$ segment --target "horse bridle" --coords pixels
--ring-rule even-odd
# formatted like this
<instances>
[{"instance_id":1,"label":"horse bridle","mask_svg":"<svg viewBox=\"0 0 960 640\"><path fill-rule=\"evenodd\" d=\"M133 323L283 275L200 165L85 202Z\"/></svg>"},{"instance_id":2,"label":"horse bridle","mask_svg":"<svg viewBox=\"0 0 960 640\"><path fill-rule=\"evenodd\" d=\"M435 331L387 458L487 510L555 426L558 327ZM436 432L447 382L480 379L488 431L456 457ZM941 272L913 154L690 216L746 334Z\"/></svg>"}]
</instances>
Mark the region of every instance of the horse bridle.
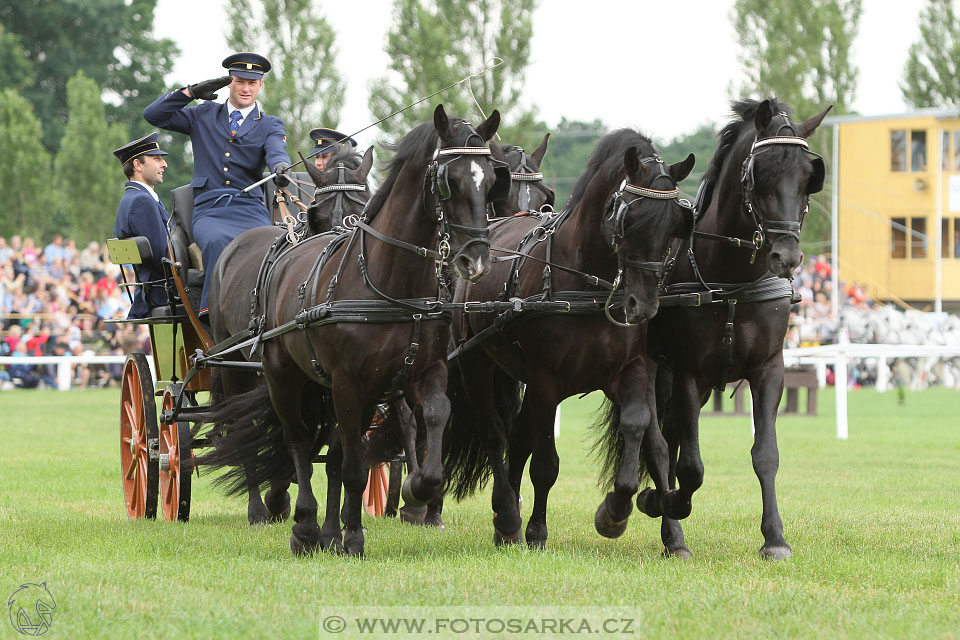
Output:
<instances>
[{"instance_id":1,"label":"horse bridle","mask_svg":"<svg viewBox=\"0 0 960 640\"><path fill-rule=\"evenodd\" d=\"M669 256L669 249L661 261L640 261L626 258L621 251L622 242L625 236L625 220L631 206L646 199L667 200L676 200L677 204L693 217L693 206L686 198L679 198L679 189L665 168L663 160L657 153L650 157L642 159L641 164L655 163L658 174L651 180L650 184L663 177L667 178L673 185L673 189L663 190L633 185L623 180L618 191L613 194L610 207L614 230L610 243L618 259L618 270L604 310L608 320L616 325L625 327L634 325L630 323L622 323L613 318L610 313L614 294L621 284L624 270L628 268L652 272L658 276L661 287ZM628 201L623 197L625 192L637 196Z\"/></svg>"},{"instance_id":2,"label":"horse bridle","mask_svg":"<svg viewBox=\"0 0 960 640\"><path fill-rule=\"evenodd\" d=\"M347 183L345 173L346 168L343 162L338 162L335 167L338 172L337 183L316 188L312 205L317 206L335 198L331 221L333 227L342 226L349 229L355 226L357 217L352 215L344 217L344 202L345 198L363 207L369 199L361 197L358 193L367 192L367 185L358 183Z\"/></svg>"},{"instance_id":3,"label":"horse bridle","mask_svg":"<svg viewBox=\"0 0 960 640\"><path fill-rule=\"evenodd\" d=\"M784 220L772 220L764 215L754 197L755 182L754 175L754 165L758 154L773 146L798 146L816 158L815 162L823 163L822 156L810 150L807 140L798 135L787 114L782 111L777 114L782 117L784 122L773 136L762 138L755 137L750 150L743 162L741 172L742 206L753 219L756 227L751 240L694 231L694 236L710 239L724 240L739 248L752 249L750 264L754 262L758 252L764 245L766 236L781 235L791 236L799 241L803 222L809 209L809 194L807 195L805 204L798 221ZM785 128L794 135L779 135Z\"/></svg>"},{"instance_id":4,"label":"horse bridle","mask_svg":"<svg viewBox=\"0 0 960 640\"><path fill-rule=\"evenodd\" d=\"M527 163L528 157L522 147L514 147L509 150L519 152L520 156L520 163L518 164L517 171L510 170L510 177L512 181L540 183L542 188L547 192L548 196L547 204L553 206L555 199L555 195L552 189L550 189L543 184L543 176L542 172L533 170ZM529 197L526 192L522 192L518 204L521 211L526 211L529 207Z\"/></svg>"},{"instance_id":5,"label":"horse bridle","mask_svg":"<svg viewBox=\"0 0 960 640\"><path fill-rule=\"evenodd\" d=\"M443 204L453 196L448 181L448 165L466 156L490 156L492 152L488 146L474 147L468 146L441 148L439 142L433 156L433 161L425 175L425 187L429 186L429 193L434 196L434 219L439 227L438 251L442 263L447 263L450 255L450 230L457 231L470 237L456 251L453 261L469 247L474 244L482 244L489 247L488 232L487 225L480 228L450 223ZM494 167L495 181L487 196L488 201L501 199L509 193L510 183L509 169L505 163L491 158ZM475 136L479 138L479 134L471 133L467 140ZM444 162L440 161L440 157L450 157Z\"/></svg>"}]
</instances>

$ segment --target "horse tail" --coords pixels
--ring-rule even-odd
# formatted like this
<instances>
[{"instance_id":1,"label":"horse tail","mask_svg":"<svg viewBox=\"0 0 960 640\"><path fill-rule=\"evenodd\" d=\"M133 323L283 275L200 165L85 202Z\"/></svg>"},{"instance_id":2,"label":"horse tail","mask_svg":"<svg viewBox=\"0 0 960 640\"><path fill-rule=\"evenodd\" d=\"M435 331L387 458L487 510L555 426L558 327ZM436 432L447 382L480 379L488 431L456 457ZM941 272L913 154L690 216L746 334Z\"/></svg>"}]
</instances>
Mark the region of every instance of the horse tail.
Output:
<instances>
[{"instance_id":1,"label":"horse tail","mask_svg":"<svg viewBox=\"0 0 960 640\"><path fill-rule=\"evenodd\" d=\"M608 491L612 489L623 455L624 441L620 428L621 408L606 397L597 412L592 428L597 432L595 441L592 447L592 452L600 465L600 472L598 483L602 490Z\"/></svg>"},{"instance_id":2,"label":"horse tail","mask_svg":"<svg viewBox=\"0 0 960 640\"><path fill-rule=\"evenodd\" d=\"M273 408L267 387L260 384L246 392L225 398L220 385L220 393L211 393L212 402L211 409L205 416L205 421L213 425L209 432L212 447L196 459L197 464L215 471L226 470L213 483L230 495L245 494L251 482L255 482L264 489L271 479L283 473L292 473L294 468L292 459L284 439L284 426Z\"/></svg>"},{"instance_id":3,"label":"horse tail","mask_svg":"<svg viewBox=\"0 0 960 640\"><path fill-rule=\"evenodd\" d=\"M466 390L467 383L460 360L455 359L449 363L447 394L451 404L451 412L444 438L444 451L445 491L451 493L459 501L473 494L484 486L491 475L492 470L487 445L489 440L498 439L502 442L506 442L506 433L494 425L499 421L482 419L483 412L476 410L471 402ZM504 424L511 424L522 400L521 385L500 374L494 379L495 397L495 406L490 408L497 411Z\"/></svg>"}]
</instances>

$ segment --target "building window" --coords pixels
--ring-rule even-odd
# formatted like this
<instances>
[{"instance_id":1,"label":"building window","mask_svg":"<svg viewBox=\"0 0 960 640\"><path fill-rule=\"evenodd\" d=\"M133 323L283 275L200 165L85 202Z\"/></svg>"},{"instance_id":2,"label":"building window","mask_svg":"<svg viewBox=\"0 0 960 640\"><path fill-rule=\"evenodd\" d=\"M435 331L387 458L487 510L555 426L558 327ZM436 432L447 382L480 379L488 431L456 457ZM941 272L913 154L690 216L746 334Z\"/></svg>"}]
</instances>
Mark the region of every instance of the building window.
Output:
<instances>
[{"instance_id":1,"label":"building window","mask_svg":"<svg viewBox=\"0 0 960 640\"><path fill-rule=\"evenodd\" d=\"M921 130L915 130L911 132L911 172L927 171L927 165L926 132Z\"/></svg>"},{"instance_id":2,"label":"building window","mask_svg":"<svg viewBox=\"0 0 960 640\"><path fill-rule=\"evenodd\" d=\"M956 171L960 171L960 131L954 131L953 134L953 161L952 170Z\"/></svg>"},{"instance_id":3,"label":"building window","mask_svg":"<svg viewBox=\"0 0 960 640\"><path fill-rule=\"evenodd\" d=\"M896 172L903 172L907 170L906 159L906 132L903 130L894 130L890 132L891 152L891 171Z\"/></svg>"},{"instance_id":4,"label":"building window","mask_svg":"<svg viewBox=\"0 0 960 640\"><path fill-rule=\"evenodd\" d=\"M952 254L953 258L960 259L960 218L953 218L953 250Z\"/></svg>"},{"instance_id":5,"label":"building window","mask_svg":"<svg viewBox=\"0 0 960 640\"><path fill-rule=\"evenodd\" d=\"M891 218L891 258L896 259L902 259L906 258L906 218Z\"/></svg>"},{"instance_id":6,"label":"building window","mask_svg":"<svg viewBox=\"0 0 960 640\"><path fill-rule=\"evenodd\" d=\"M941 168L945 171L949 171L951 167L950 140L950 132L944 131L941 134L940 156L941 158Z\"/></svg>"},{"instance_id":7,"label":"building window","mask_svg":"<svg viewBox=\"0 0 960 640\"><path fill-rule=\"evenodd\" d=\"M915 217L911 219L911 258L916 259L923 259L927 257L927 246L926 221L926 217Z\"/></svg>"},{"instance_id":8,"label":"building window","mask_svg":"<svg viewBox=\"0 0 960 640\"><path fill-rule=\"evenodd\" d=\"M950 222L949 218L943 218L941 221L941 256L947 259L950 255L951 240L950 229Z\"/></svg>"}]
</instances>

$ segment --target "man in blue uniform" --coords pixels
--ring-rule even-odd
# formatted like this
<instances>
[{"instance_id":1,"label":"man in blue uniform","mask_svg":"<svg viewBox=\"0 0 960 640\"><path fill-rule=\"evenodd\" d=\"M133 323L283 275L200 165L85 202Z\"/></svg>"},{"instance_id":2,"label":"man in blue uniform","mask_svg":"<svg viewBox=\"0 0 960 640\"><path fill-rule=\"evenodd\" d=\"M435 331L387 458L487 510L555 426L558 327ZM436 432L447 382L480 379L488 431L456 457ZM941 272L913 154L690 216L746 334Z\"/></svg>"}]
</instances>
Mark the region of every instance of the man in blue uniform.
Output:
<instances>
[{"instance_id":1,"label":"man in blue uniform","mask_svg":"<svg viewBox=\"0 0 960 640\"><path fill-rule=\"evenodd\" d=\"M315 145L308 157L314 157L315 166L322 171L326 169L328 163L333 154L336 143L348 143L355 147L357 146L357 142L351 137L329 128L313 128L309 134Z\"/></svg>"},{"instance_id":2,"label":"man in blue uniform","mask_svg":"<svg viewBox=\"0 0 960 640\"><path fill-rule=\"evenodd\" d=\"M154 190L155 186L163 181L163 174L167 164L163 157L168 154L159 148L158 134L155 132L126 144L113 152L122 164L124 173L128 180L125 184L124 195L119 205L113 232L116 237L121 239L144 235L149 241L152 255L134 268L138 283L155 283L136 288L132 305L127 318L143 318L147 316L150 308L167 304L167 299L163 283L163 257L167 255L167 223L170 216Z\"/></svg>"},{"instance_id":3,"label":"man in blue uniform","mask_svg":"<svg viewBox=\"0 0 960 640\"><path fill-rule=\"evenodd\" d=\"M272 68L267 58L253 53L237 53L226 58L222 63L229 75L181 88L160 97L145 109L144 116L147 121L162 128L191 136L194 159L194 178L191 184L194 191L193 236L201 250L206 277L201 298L201 315L206 313L210 278L219 255L231 240L250 228L272 224L263 199L263 189L259 186L245 193L241 190L262 179L266 167L278 174L276 182L282 186L289 182L285 174L290 169L290 160L285 150L285 129L281 118L263 114L256 101L263 86L263 75ZM225 103L215 103L216 91L229 85L230 96ZM186 107L194 99L207 100L196 106Z\"/></svg>"}]
</instances>

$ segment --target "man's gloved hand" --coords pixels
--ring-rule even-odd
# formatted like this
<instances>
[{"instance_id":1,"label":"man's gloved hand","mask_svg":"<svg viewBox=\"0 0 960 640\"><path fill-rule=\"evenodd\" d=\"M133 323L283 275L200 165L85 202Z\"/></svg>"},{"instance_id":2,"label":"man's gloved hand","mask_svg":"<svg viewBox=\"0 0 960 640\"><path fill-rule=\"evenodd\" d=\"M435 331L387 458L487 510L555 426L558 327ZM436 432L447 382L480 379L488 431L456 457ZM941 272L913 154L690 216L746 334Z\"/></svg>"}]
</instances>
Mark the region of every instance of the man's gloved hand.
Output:
<instances>
[{"instance_id":1,"label":"man's gloved hand","mask_svg":"<svg viewBox=\"0 0 960 640\"><path fill-rule=\"evenodd\" d=\"M290 184L290 180L286 173L290 170L291 166L289 163L281 161L275 165L273 171L276 175L275 182L278 188L282 188Z\"/></svg>"},{"instance_id":2,"label":"man's gloved hand","mask_svg":"<svg viewBox=\"0 0 960 640\"><path fill-rule=\"evenodd\" d=\"M221 77L204 81L187 87L191 95L195 99L199 99L211 101L217 99L216 91L228 85L232 82L232 76L228 75Z\"/></svg>"}]
</instances>

